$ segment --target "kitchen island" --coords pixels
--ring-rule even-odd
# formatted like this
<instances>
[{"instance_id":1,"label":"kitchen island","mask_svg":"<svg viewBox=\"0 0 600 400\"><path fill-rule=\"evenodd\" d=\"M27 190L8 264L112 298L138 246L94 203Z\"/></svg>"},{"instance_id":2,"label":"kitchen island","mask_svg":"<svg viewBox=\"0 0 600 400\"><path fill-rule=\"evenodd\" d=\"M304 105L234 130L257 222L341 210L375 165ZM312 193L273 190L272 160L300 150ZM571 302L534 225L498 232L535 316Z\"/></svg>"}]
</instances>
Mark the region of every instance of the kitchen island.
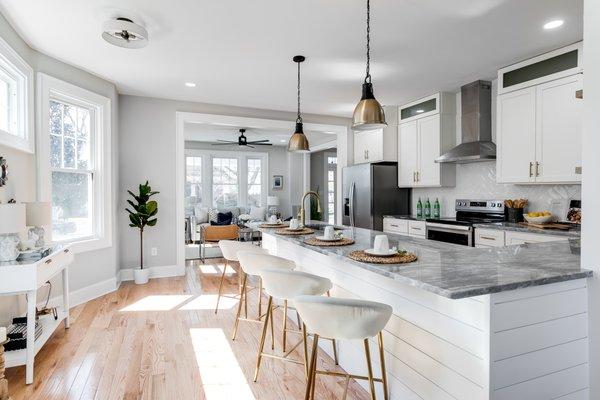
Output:
<instances>
[{"instance_id":1,"label":"kitchen island","mask_svg":"<svg viewBox=\"0 0 600 400\"><path fill-rule=\"evenodd\" d=\"M316 247L304 243L305 236L295 237L278 235L271 229L262 229L263 245L273 254L293 259L302 270L330 278L334 285L332 296L368 299L392 305L394 313L384 332L386 358L391 399L584 399L588 389L587 279L592 273L579 267L579 241L478 249L398 235L388 234L390 245L418 254L418 261L403 265L381 265L358 262L346 257L350 251L371 248L374 236L380 232L355 228L344 230L344 236L355 238L355 245L340 247ZM338 344L340 364L347 372L365 374L361 343L343 342ZM331 353L331 347L325 344L322 349Z\"/></svg>"}]
</instances>

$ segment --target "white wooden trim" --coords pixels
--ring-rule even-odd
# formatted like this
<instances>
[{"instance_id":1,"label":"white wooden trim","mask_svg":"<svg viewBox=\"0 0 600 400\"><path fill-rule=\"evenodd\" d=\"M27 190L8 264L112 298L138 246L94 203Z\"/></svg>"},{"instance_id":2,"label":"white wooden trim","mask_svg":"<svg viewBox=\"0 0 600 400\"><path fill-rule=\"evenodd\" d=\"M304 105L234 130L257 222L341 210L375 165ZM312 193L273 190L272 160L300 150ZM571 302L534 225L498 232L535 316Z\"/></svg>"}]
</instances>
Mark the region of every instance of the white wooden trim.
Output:
<instances>
[{"instance_id":1,"label":"white wooden trim","mask_svg":"<svg viewBox=\"0 0 600 400\"><path fill-rule=\"evenodd\" d=\"M22 118L23 128L23 136L19 136L0 130L0 144L29 153L35 153L34 116L34 73L32 68L4 39L0 37L0 59L3 59L20 73L23 80L24 87L22 88L24 97L21 105L24 109L20 110L25 114Z\"/></svg>"},{"instance_id":2,"label":"white wooden trim","mask_svg":"<svg viewBox=\"0 0 600 400\"><path fill-rule=\"evenodd\" d=\"M43 73L38 73L37 110L36 123L39 136L37 142L37 192L39 201L51 201L52 188L51 183L49 125L49 102L51 98L59 98L94 109L95 129L93 138L94 144L94 165L95 177L94 204L98 205L94 214L96 230L94 238L75 239L69 242L74 245L73 250L77 252L91 251L112 246L113 205L112 196L113 189L112 180L112 116L111 99L61 80Z\"/></svg>"}]
</instances>

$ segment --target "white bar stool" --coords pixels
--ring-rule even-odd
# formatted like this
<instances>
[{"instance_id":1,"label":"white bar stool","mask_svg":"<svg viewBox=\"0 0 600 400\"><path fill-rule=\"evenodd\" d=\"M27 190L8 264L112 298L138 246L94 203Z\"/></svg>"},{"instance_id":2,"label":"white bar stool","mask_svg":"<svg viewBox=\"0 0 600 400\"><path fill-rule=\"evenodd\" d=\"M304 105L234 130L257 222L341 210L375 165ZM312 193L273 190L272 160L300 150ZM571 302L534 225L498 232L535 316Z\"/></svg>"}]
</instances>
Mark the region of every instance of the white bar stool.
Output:
<instances>
[{"instance_id":1,"label":"white bar stool","mask_svg":"<svg viewBox=\"0 0 600 400\"><path fill-rule=\"evenodd\" d=\"M249 243L232 240L222 240L218 243L223 256L226 260L226 265L223 270L220 281L215 309L215 314L217 314L218 310L219 301L222 294L222 290L226 272L230 262L239 262L237 254L240 251L245 251L257 253L268 253L265 249ZM240 296L242 295L241 290L242 288L241 283L242 275L240 272L239 277L240 285L239 283ZM260 313L260 303L259 305L259 315ZM259 296L259 304L261 299Z\"/></svg>"},{"instance_id":2,"label":"white bar stool","mask_svg":"<svg viewBox=\"0 0 600 400\"><path fill-rule=\"evenodd\" d=\"M260 322L263 316L261 308L262 300L262 290L263 284L260 275L261 271L266 268L277 270L281 270L288 271L293 270L296 266L295 262L284 258L267 254L266 251L262 253L258 253L254 251L249 251L241 250L236 254L240 264L242 276L242 286L240 300L234 325L232 340L235 340L240 320L252 322ZM248 275L259 277L259 307L258 320L247 319L247 279ZM242 303L245 310L245 317L241 317ZM267 317L273 312L269 306L266 313ZM273 334L273 326L272 328L272 336Z\"/></svg>"},{"instance_id":3,"label":"white bar stool","mask_svg":"<svg viewBox=\"0 0 600 400\"><path fill-rule=\"evenodd\" d=\"M287 271L279 269L263 269L260 273L263 284L264 291L269 295L266 317L263 323L263 329L259 345L256 368L254 378L255 383L257 380L262 358L264 356L278 359L303 365L308 378L308 355L306 337L306 328L303 323L302 332L296 332L302 334L302 340L290 348L287 352L285 347L287 328L287 317L288 301L293 301L297 296L304 295L310 295L319 296L329 292L332 286L331 281L326 278L300 271ZM273 328L273 298L284 301L283 340L283 356L263 352L267 330L267 326L270 322ZM301 362L288 357L302 342L304 349L304 360ZM337 365L337 353L335 341L333 339L333 347Z\"/></svg>"},{"instance_id":4,"label":"white bar stool","mask_svg":"<svg viewBox=\"0 0 600 400\"><path fill-rule=\"evenodd\" d=\"M387 379L386 375L382 331L392 315L392 309L389 305L369 301L353 299L331 298L319 296L300 296L294 299L296 309L306 326L308 331L314 334L308 379L305 392L305 400L314 399L315 382L317 373L327 375L346 376L346 386L343 397L345 400L350 378L369 380L371 399L375 400L375 393L374 382L381 382L383 386L384 398L388 399ZM317 370L316 363L319 337L348 340L363 340L367 364L368 376L364 376ZM372 368L369 345L369 338L377 336L382 374L382 378L374 378Z\"/></svg>"}]
</instances>

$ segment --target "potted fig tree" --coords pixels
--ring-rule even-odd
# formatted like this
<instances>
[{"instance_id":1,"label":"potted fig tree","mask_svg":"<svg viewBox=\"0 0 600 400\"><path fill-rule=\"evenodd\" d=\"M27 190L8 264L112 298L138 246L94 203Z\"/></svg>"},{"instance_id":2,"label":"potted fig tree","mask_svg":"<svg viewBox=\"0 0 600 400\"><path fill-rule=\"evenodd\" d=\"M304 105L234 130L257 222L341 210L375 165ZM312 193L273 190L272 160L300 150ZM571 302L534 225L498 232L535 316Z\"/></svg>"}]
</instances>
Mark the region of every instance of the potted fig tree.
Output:
<instances>
[{"instance_id":1,"label":"potted fig tree","mask_svg":"<svg viewBox=\"0 0 600 400\"><path fill-rule=\"evenodd\" d=\"M152 191L147 180L144 184L139 184L139 194L134 193L130 190L128 190L129 195L134 198L126 200L132 209L126 207L126 211L129 213L130 227L139 229L140 237L140 268L134 270L134 280L136 284L144 284L148 282L149 277L149 273L148 269L144 269L143 256L143 235L144 231L147 226L151 227L156 225L158 208L156 201L149 199L154 195L160 192Z\"/></svg>"}]
</instances>

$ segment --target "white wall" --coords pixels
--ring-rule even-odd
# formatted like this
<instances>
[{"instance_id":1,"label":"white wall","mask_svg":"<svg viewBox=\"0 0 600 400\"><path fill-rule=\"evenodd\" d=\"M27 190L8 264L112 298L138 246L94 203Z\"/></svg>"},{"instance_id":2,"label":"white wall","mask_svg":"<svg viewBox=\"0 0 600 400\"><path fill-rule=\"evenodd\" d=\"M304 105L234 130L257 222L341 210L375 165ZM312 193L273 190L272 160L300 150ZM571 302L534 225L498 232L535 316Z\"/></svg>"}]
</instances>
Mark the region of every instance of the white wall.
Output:
<instances>
[{"instance_id":1,"label":"white wall","mask_svg":"<svg viewBox=\"0 0 600 400\"><path fill-rule=\"evenodd\" d=\"M156 198L159 204L158 223L156 227L148 230L145 235L145 249L149 250L145 256L148 266L171 266L177 263L175 184L175 145L176 111L283 120L289 120L291 130L296 116L292 113L181 101L121 95L119 99L119 190L119 200L117 224L119 228L120 256L120 268L129 268L138 264L138 236L134 230L128 228L127 216L124 211L127 189L135 187L142 181L148 179L154 189L161 192ZM305 123L317 123L347 125L349 120L342 118L308 115L303 116ZM287 157L288 171L302 173L302 155L294 154ZM299 203L302 187L292 180L290 189L290 202L291 206ZM153 246L158 248L158 255L151 257L149 251Z\"/></svg>"},{"instance_id":2,"label":"white wall","mask_svg":"<svg viewBox=\"0 0 600 400\"><path fill-rule=\"evenodd\" d=\"M589 280L589 326L590 348L590 382L591 386L590 399L600 399L600 248L599 244L600 236L599 228L600 224L600 158L597 153L600 148L600 6L599 0L585 0L584 7L584 116L583 125L583 160L582 211L583 218L582 233L582 266L594 270L594 277Z\"/></svg>"},{"instance_id":3,"label":"white wall","mask_svg":"<svg viewBox=\"0 0 600 400\"><path fill-rule=\"evenodd\" d=\"M292 199L289 197L291 192L290 187L300 178L297 176L291 176L289 172L288 163L288 158L292 154L287 151L287 147L283 146L274 146L270 147L258 147L253 149L249 148L242 151L245 152L260 152L268 154L268 195L277 196L281 202L279 207L285 219L291 215L291 209ZM215 150L215 147L205 142L191 141L186 141L185 146L186 149ZM273 175L283 175L283 190L272 190L272 179ZM299 200L293 199L296 204ZM237 152L241 150L233 149ZM232 149L228 149L230 152Z\"/></svg>"},{"instance_id":4,"label":"white wall","mask_svg":"<svg viewBox=\"0 0 600 400\"><path fill-rule=\"evenodd\" d=\"M111 98L113 113L113 136L117 136L117 106L118 98L115 86L109 82L89 73L47 56L32 49L18 36L14 30L0 13L0 36L29 63L35 73L42 72L107 97ZM114 279L118 269L116 231L113 230L113 246L109 248L77 255L70 271L70 289L74 291L107 280ZM5 156L9 164L10 172L9 184L4 188L0 189L0 200L14 196L18 202L35 200L36 194L36 173L35 156L20 152L0 146L0 155ZM0 298L0 325L10 317L18 312L15 296ZM116 170L117 150L116 144L113 149L113 185L117 188L117 174ZM60 290L60 285L55 285L53 295L57 295ZM116 204L116 195L112 201Z\"/></svg>"}]
</instances>

